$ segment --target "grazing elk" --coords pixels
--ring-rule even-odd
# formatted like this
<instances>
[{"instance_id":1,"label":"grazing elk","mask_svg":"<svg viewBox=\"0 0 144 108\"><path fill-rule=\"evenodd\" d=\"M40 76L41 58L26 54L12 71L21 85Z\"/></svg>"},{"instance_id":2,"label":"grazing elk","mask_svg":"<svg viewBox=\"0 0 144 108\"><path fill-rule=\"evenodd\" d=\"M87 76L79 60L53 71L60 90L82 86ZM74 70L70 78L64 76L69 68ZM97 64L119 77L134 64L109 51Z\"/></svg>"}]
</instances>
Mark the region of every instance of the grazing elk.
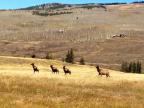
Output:
<instances>
[{"instance_id":1,"label":"grazing elk","mask_svg":"<svg viewBox=\"0 0 144 108\"><path fill-rule=\"evenodd\" d=\"M38 70L37 65L36 67L34 63L30 64L32 65L34 73L37 72L39 72L39 68Z\"/></svg>"},{"instance_id":2,"label":"grazing elk","mask_svg":"<svg viewBox=\"0 0 144 108\"><path fill-rule=\"evenodd\" d=\"M59 28L58 33L64 33L65 30L64 29L60 29Z\"/></svg>"},{"instance_id":3,"label":"grazing elk","mask_svg":"<svg viewBox=\"0 0 144 108\"><path fill-rule=\"evenodd\" d=\"M106 77L110 77L108 70L107 72L102 69L100 69L100 68L97 64L96 69L97 67L97 71L99 74L99 75L103 76L101 75L106 75Z\"/></svg>"},{"instance_id":4,"label":"grazing elk","mask_svg":"<svg viewBox=\"0 0 144 108\"><path fill-rule=\"evenodd\" d=\"M76 20L80 19L78 18L80 17L76 17Z\"/></svg>"},{"instance_id":5,"label":"grazing elk","mask_svg":"<svg viewBox=\"0 0 144 108\"><path fill-rule=\"evenodd\" d=\"M50 65L50 67L53 73L59 73L59 70L55 67L52 65Z\"/></svg>"},{"instance_id":6,"label":"grazing elk","mask_svg":"<svg viewBox=\"0 0 144 108\"><path fill-rule=\"evenodd\" d=\"M118 35L114 35L112 36L113 38L118 37L123 38L127 36L124 34L120 34Z\"/></svg>"},{"instance_id":7,"label":"grazing elk","mask_svg":"<svg viewBox=\"0 0 144 108\"><path fill-rule=\"evenodd\" d=\"M71 71L67 68L65 67L67 66L63 66L63 68L65 75L67 74L71 74Z\"/></svg>"}]
</instances>

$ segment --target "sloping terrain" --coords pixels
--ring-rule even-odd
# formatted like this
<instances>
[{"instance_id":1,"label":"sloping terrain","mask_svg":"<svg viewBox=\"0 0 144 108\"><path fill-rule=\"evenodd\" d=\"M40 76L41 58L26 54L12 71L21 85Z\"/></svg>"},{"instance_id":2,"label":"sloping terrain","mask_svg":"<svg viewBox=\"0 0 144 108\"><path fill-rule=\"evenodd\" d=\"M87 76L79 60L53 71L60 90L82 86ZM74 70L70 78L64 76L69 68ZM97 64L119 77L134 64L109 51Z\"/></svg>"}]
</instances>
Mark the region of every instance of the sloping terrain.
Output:
<instances>
[{"instance_id":1,"label":"sloping terrain","mask_svg":"<svg viewBox=\"0 0 144 108\"><path fill-rule=\"evenodd\" d=\"M136 107L143 108L144 92L143 86L144 84L144 74L130 74L111 70L105 69L105 70L110 72L111 77L107 78L98 76L96 69L92 66L88 66L72 65L64 63L59 61L53 60L46 60L26 58L11 57L7 57L1 56L0 59L0 95L1 93L0 100L0 107L10 108L27 108L31 107L40 108L47 108L51 107L56 108L63 108L67 107L72 108L76 107L79 108L88 108L88 107L92 108L96 107L103 108L111 107L112 108L118 107L127 108L131 108ZM61 70L59 74L52 74L49 65L52 64ZM62 68L63 65L65 65L72 71L72 75L64 75ZM34 74L31 66L31 62L36 64L40 70L40 73L36 73Z\"/></svg>"},{"instance_id":2,"label":"sloping terrain","mask_svg":"<svg viewBox=\"0 0 144 108\"><path fill-rule=\"evenodd\" d=\"M3 56L1 57L0 58L0 68L1 72L0 73L2 75L15 76L19 76L26 77L24 76L33 77L51 78L61 79L65 80L65 76L66 77L64 74L63 69L62 67L65 65L72 71L72 75L67 75L67 76L70 80L81 81L87 83L97 83L100 77L98 77L98 74L96 70L95 66L84 66L75 64L73 65L61 62L61 61L54 60L36 59L27 58L11 57L7 57ZM125 73L117 71L105 69L105 71L109 71L111 77L109 78L107 78L109 83L110 81L112 84L114 80L116 82L119 81L137 81L144 80L144 75L142 74L135 74ZM58 75L52 74L52 72L50 66L50 65L54 65L55 66L60 70L60 74ZM38 73L34 74L32 68L30 64L32 63L35 63L38 68L40 69L40 73ZM102 77L101 79L103 79ZM92 80L89 80L90 79Z\"/></svg>"},{"instance_id":3,"label":"sloping terrain","mask_svg":"<svg viewBox=\"0 0 144 108\"><path fill-rule=\"evenodd\" d=\"M126 10L119 10L117 5L117 8L112 8L105 11L100 8L87 9L77 8L72 9L73 13L72 14L53 16L41 17L43 16L32 15L32 11L26 10L1 11L0 14L0 55L28 57L31 57L34 53L37 58L44 58L48 52L52 54L54 59L62 60L65 56L69 48L74 48L74 51L76 59L74 60L78 61L83 56L88 63L97 63L112 67L112 69L119 69L120 64L123 60L128 61L135 61L139 60L144 64L143 54L144 52L143 44L144 36L143 37L144 31L144 23L143 19L144 15L144 7L139 7L135 8ZM112 38L114 34L115 36L120 34L124 34L127 36L124 38ZM138 5L137 4L133 5L133 7ZM131 6L130 4L126 6Z\"/></svg>"}]
</instances>

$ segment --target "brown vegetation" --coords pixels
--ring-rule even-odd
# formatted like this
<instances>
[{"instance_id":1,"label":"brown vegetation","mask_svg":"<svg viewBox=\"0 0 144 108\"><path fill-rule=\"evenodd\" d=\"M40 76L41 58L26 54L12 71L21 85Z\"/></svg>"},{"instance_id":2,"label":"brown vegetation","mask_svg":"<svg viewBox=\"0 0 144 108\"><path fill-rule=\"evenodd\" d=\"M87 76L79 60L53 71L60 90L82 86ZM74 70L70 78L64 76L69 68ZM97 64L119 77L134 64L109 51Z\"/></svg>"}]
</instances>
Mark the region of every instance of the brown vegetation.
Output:
<instances>
[{"instance_id":1,"label":"brown vegetation","mask_svg":"<svg viewBox=\"0 0 144 108\"><path fill-rule=\"evenodd\" d=\"M78 62L81 57L85 57L85 61L89 63L98 64L104 66L108 66L113 69L119 69L121 62L125 60L128 61L139 60L144 64L143 56L144 50L143 46L144 44L143 40L144 38L143 34L144 34L143 28L144 28L143 18L144 12L142 7L139 8L126 10L121 11L117 9L111 9L106 12L102 10L97 8L93 8L92 10L82 9L72 9L73 13L72 14L47 17L43 17L32 15L30 11L19 11L21 10L13 11L1 11L0 14L0 55L16 56L31 57L31 55L35 54L37 58L45 58L48 51L53 54L54 59L62 59L66 53L68 49L73 48L75 51L75 61ZM124 34L127 36L124 38L113 38L111 37L116 34ZM75 18L78 17L78 20Z\"/></svg>"}]
</instances>

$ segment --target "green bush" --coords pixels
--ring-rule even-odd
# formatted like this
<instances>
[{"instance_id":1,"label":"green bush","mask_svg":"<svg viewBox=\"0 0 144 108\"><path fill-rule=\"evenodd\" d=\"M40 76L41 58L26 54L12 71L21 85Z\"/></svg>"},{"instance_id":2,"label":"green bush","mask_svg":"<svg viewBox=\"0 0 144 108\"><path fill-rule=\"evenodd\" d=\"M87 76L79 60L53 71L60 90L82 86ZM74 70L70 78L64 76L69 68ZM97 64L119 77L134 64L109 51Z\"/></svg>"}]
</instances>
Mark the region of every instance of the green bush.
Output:
<instances>
[{"instance_id":1,"label":"green bush","mask_svg":"<svg viewBox=\"0 0 144 108\"><path fill-rule=\"evenodd\" d=\"M30 56L33 58L36 58L36 55L34 54Z\"/></svg>"},{"instance_id":2,"label":"green bush","mask_svg":"<svg viewBox=\"0 0 144 108\"><path fill-rule=\"evenodd\" d=\"M85 65L85 61L83 57L82 57L79 62L81 66L82 65Z\"/></svg>"}]
</instances>

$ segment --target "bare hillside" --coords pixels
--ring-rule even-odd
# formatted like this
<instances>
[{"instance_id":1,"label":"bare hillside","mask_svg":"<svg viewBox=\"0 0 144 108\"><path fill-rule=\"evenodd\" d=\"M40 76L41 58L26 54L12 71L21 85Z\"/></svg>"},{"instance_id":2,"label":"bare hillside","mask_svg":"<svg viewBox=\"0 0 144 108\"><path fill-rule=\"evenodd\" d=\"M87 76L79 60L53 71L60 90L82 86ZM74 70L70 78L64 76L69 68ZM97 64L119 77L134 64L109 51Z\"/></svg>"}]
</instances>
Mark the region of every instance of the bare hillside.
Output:
<instances>
[{"instance_id":1,"label":"bare hillside","mask_svg":"<svg viewBox=\"0 0 144 108\"><path fill-rule=\"evenodd\" d=\"M58 59L60 60L65 57L67 50L71 48L74 48L76 59L77 62L82 55L85 58L87 62L92 63L97 63L105 65L113 68L118 67L123 60L130 61L136 60L140 60L144 65L144 61L143 57L144 49L142 46L144 45L143 39L144 31L144 23L143 19L144 15L144 10L143 5L139 6L135 5L126 5L129 7L135 7L137 8L132 8L121 10L118 6L114 8L112 7L106 7L109 9L106 11L100 8L87 9L77 8L72 9L72 14L59 15L53 16L49 16L45 17L36 15L32 15L32 11L23 10L7 11L1 11L0 14L0 55L16 56L29 57L34 54L39 58L44 58L48 52L53 53L54 59ZM120 34L124 34L127 36L124 38L111 38L115 35L119 35ZM125 8L125 6L121 6L120 8Z\"/></svg>"}]
</instances>

